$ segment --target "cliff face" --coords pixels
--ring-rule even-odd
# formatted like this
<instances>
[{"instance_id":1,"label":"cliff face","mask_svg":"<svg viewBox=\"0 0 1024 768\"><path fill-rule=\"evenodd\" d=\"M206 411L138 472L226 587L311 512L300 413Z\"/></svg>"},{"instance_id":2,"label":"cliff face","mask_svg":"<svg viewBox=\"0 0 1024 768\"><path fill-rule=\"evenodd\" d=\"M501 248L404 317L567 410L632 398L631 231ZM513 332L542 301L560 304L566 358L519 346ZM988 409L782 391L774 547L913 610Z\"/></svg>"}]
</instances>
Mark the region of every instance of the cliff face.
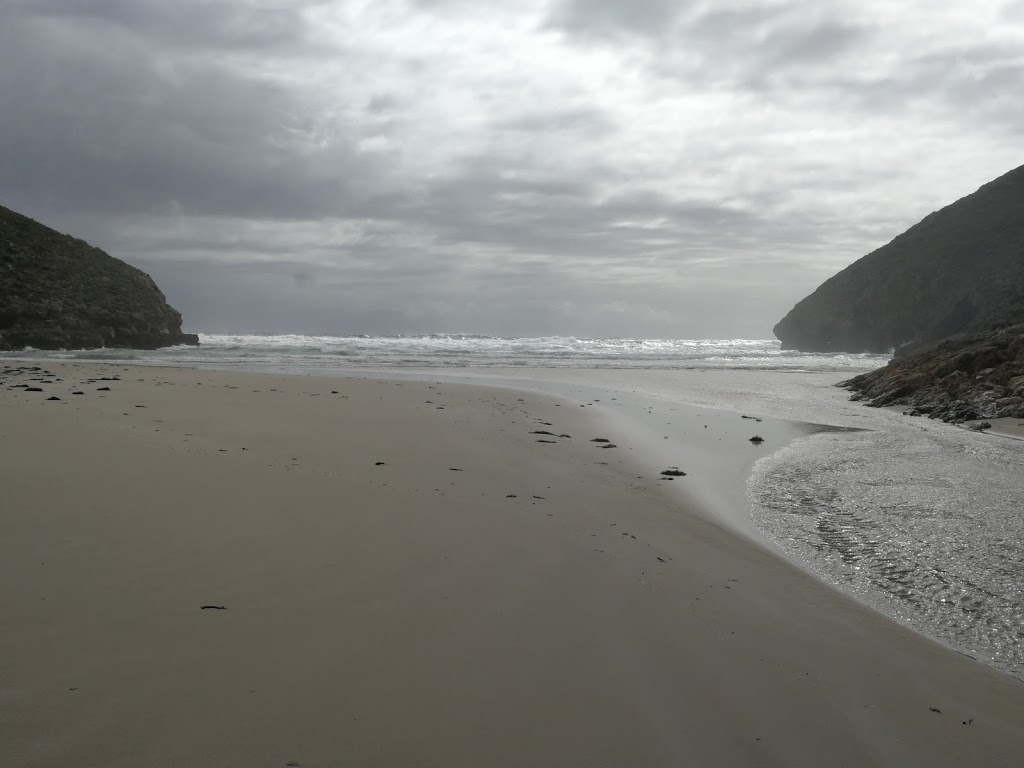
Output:
<instances>
[{"instance_id":1,"label":"cliff face","mask_svg":"<svg viewBox=\"0 0 1024 768\"><path fill-rule=\"evenodd\" d=\"M180 344L199 344L197 335L181 333L181 315L167 304L165 297L147 274L78 239L57 232L22 215L0 206L0 350L14 350L29 346L42 349L117 347L149 349Z\"/></svg>"},{"instance_id":2,"label":"cliff face","mask_svg":"<svg viewBox=\"0 0 1024 768\"><path fill-rule=\"evenodd\" d=\"M839 385L853 391L852 400L863 400L873 406L907 405L909 415L925 415L951 422L998 417L1024 418L1024 324L989 332L960 335L943 341L906 350L885 367L856 377Z\"/></svg>"},{"instance_id":3,"label":"cliff face","mask_svg":"<svg viewBox=\"0 0 1024 768\"><path fill-rule=\"evenodd\" d=\"M933 341L961 332L1000 328L1024 321L1024 165L983 186L974 193L934 213L885 246L865 256L821 285L816 291L797 304L773 330L785 349L822 352L885 352L908 343Z\"/></svg>"}]
</instances>

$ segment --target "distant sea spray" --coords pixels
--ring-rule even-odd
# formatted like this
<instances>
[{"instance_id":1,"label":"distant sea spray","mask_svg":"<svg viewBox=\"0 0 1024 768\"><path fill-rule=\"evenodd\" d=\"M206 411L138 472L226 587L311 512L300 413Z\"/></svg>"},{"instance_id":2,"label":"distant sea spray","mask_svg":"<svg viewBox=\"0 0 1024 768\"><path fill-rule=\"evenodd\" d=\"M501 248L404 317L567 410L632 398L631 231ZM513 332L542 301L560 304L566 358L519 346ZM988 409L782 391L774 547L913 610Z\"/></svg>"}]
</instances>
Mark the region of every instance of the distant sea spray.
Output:
<instances>
[{"instance_id":1,"label":"distant sea spray","mask_svg":"<svg viewBox=\"0 0 1024 768\"><path fill-rule=\"evenodd\" d=\"M752 339L683 339L579 338L570 336L506 337L464 333L444 333L372 336L368 335L228 334L200 333L200 347L176 347L151 351L111 349L15 353L19 356L80 360L129 360L154 364L221 367L257 370L320 369L396 367L409 368L494 367L559 368L734 369L840 372L869 369L883 365L890 359L885 355L804 353L782 349L779 341Z\"/></svg>"}]
</instances>

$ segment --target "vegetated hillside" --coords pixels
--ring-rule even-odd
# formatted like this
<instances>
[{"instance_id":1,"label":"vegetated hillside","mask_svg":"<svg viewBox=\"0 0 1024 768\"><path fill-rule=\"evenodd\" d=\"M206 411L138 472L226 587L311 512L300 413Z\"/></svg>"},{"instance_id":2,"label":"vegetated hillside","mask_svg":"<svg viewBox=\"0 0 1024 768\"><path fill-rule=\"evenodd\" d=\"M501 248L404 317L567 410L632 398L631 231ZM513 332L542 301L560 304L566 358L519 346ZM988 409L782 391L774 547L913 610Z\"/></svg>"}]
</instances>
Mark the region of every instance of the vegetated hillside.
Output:
<instances>
[{"instance_id":1,"label":"vegetated hillside","mask_svg":"<svg viewBox=\"0 0 1024 768\"><path fill-rule=\"evenodd\" d=\"M885 246L867 255L821 285L816 291L798 303L773 330L785 349L821 352L885 352L908 343L938 340L959 332L1001 328L1024 321L1024 165L981 187L974 193L930 215Z\"/></svg>"},{"instance_id":2,"label":"vegetated hillside","mask_svg":"<svg viewBox=\"0 0 1024 768\"><path fill-rule=\"evenodd\" d=\"M163 294L147 274L82 241L49 228L25 216L0 206L0 350L15 350L28 346L43 349L70 349L108 347L154 348L182 344L198 344L198 336L181 332L182 315L168 305Z\"/></svg>"}]
</instances>

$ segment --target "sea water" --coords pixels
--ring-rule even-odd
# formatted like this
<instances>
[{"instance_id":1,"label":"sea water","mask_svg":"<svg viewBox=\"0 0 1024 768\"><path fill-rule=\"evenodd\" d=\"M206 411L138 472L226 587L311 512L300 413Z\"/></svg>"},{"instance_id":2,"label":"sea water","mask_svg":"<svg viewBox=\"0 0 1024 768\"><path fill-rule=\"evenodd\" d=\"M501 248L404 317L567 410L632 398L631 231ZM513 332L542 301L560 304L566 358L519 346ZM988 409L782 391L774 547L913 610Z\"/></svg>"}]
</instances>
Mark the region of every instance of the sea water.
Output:
<instances>
[{"instance_id":1,"label":"sea water","mask_svg":"<svg viewBox=\"0 0 1024 768\"><path fill-rule=\"evenodd\" d=\"M225 367L265 371L324 370L389 367L412 368L637 368L641 369L714 368L764 368L782 370L858 370L874 367L888 359L882 356L845 354L821 355L782 350L777 341L736 339L714 340L667 339L592 339L560 336L519 338L453 333L394 336L335 336L202 334L199 347L182 346L150 351L109 349L28 353L32 356L76 360L133 360L147 364Z\"/></svg>"},{"instance_id":2,"label":"sea water","mask_svg":"<svg viewBox=\"0 0 1024 768\"><path fill-rule=\"evenodd\" d=\"M336 375L380 371L393 375L424 376L522 386L580 399L628 393L634 410L687 404L844 428L808 434L757 461L748 482L749 523L787 556L832 585L891 617L1024 680L1024 489L1019 470L1024 464L1024 443L850 402L848 393L834 386L838 381L885 364L888 356L802 353L782 350L778 342L762 340L507 338L468 334L439 334L400 336L201 335L201 346L149 351L104 350L17 353L19 358L100 360L219 369Z\"/></svg>"}]
</instances>

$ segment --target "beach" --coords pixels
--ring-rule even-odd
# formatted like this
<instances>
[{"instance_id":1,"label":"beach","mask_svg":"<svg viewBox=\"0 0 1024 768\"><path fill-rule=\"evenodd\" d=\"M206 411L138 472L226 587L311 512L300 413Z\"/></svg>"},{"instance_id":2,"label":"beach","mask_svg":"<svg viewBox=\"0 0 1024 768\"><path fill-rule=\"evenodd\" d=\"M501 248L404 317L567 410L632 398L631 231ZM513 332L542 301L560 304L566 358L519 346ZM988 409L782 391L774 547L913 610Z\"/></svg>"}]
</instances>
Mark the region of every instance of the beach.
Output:
<instances>
[{"instance_id":1,"label":"beach","mask_svg":"<svg viewBox=\"0 0 1024 768\"><path fill-rule=\"evenodd\" d=\"M7 362L0 394L0 574L0 763L15 766L770 766L1018 766L1024 756L1024 684L891 621L823 584L723 517L708 489L735 510L751 463L747 425L736 418L729 429L690 411L693 440L726 441L718 451L681 450L674 481L630 445L631 433L594 417L580 401L506 388L433 381L230 373L96 363ZM766 436L788 439L799 427L765 422ZM693 480L702 490L688 495L676 487Z\"/></svg>"}]
</instances>

